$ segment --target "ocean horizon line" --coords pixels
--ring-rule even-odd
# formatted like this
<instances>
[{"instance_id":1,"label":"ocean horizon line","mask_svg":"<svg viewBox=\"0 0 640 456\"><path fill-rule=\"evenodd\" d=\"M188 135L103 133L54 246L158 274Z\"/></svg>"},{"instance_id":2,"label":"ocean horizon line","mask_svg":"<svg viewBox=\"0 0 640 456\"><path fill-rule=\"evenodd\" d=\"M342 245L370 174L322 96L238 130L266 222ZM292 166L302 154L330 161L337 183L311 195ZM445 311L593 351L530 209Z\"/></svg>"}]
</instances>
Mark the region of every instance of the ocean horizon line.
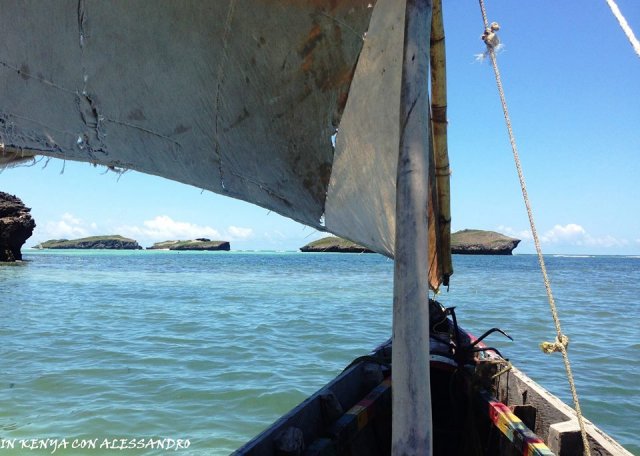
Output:
<instances>
[{"instance_id":1,"label":"ocean horizon line","mask_svg":"<svg viewBox=\"0 0 640 456\"><path fill-rule=\"evenodd\" d=\"M161 252L184 253L218 254L241 253L295 253L316 254L318 253L325 254L331 253L342 254L346 252L303 252L299 249L232 249L228 251L206 251L186 250L182 251L165 249L153 249L143 248L138 250L128 249L61 249L28 247L24 247L22 251L31 253L34 252L62 252L66 251L83 252L90 251L113 252L117 251L122 252L152 252L157 253ZM594 257L607 257L640 258L640 253L573 253L551 252L545 252L542 256L549 257L591 258ZM524 253L518 252L513 252L512 256L535 256L538 254L529 252ZM453 254L456 255L466 255L464 254ZM477 255L481 257L486 255ZM359 255L362 253L355 253Z\"/></svg>"}]
</instances>

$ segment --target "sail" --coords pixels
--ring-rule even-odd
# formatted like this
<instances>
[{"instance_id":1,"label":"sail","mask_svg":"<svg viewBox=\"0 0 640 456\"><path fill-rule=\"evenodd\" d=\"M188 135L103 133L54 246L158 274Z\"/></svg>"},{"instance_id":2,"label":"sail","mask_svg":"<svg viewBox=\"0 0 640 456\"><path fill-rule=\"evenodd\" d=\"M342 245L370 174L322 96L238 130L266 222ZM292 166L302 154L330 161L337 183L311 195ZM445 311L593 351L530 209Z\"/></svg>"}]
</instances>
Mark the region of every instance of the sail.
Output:
<instances>
[{"instance_id":1,"label":"sail","mask_svg":"<svg viewBox=\"0 0 640 456\"><path fill-rule=\"evenodd\" d=\"M373 15L351 88L336 140L336 148L326 205L326 222L328 230L392 257L395 241L395 195L398 154L401 76L401 64L403 44L404 12L394 0L379 0Z\"/></svg>"},{"instance_id":2,"label":"sail","mask_svg":"<svg viewBox=\"0 0 640 456\"><path fill-rule=\"evenodd\" d=\"M3 89L0 95L0 136L5 146L72 160L92 162L154 174L255 203L312 226L320 227L333 153L331 138L337 127L372 9L369 0L354 0L322 6L316 1L281 1L177 2L173 1L105 2L98 0L63 0L55 2L24 1L3 4L0 26L3 46L0 52L0 77Z\"/></svg>"},{"instance_id":3,"label":"sail","mask_svg":"<svg viewBox=\"0 0 640 456\"><path fill-rule=\"evenodd\" d=\"M214 2L154 0L104 2L99 0L63 0L51 2L29 1L4 2L0 19L0 86L0 165L34 154L105 165L157 175L262 206L317 229L330 231L393 257L395 222L395 185L397 161L399 100L404 11L395 0L323 2L315 0L235 0Z\"/></svg>"}]
</instances>

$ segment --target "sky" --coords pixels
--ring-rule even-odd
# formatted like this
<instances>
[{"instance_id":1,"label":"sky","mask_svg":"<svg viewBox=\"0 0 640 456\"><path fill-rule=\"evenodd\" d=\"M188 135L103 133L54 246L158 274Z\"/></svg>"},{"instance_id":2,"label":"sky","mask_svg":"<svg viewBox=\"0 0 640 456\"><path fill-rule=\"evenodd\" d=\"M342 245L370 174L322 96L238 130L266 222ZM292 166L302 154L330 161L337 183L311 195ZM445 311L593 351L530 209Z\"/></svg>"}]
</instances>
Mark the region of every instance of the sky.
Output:
<instances>
[{"instance_id":1,"label":"sky","mask_svg":"<svg viewBox=\"0 0 640 456\"><path fill-rule=\"evenodd\" d=\"M604 0L539 1L486 0L489 20L499 22L502 45L498 58L514 130L543 251L552 254L609 254L640 255L640 62ZM155 176L129 171L121 175L85 164L45 158L32 165L6 169L0 173L0 190L19 196L32 211L37 227L26 247L48 239L73 238L114 233L136 239L143 246L170 239L212 238L231 241L232 250L294 250L311 241L327 235L257 206ZM523 240L515 253L534 253L533 244L491 66L476 57L485 49L480 37L484 28L476 0L444 0L448 74L449 153L452 171L452 230L468 228L494 230ZM616 0L632 29L640 36L640 3L636 0Z\"/></svg>"}]
</instances>

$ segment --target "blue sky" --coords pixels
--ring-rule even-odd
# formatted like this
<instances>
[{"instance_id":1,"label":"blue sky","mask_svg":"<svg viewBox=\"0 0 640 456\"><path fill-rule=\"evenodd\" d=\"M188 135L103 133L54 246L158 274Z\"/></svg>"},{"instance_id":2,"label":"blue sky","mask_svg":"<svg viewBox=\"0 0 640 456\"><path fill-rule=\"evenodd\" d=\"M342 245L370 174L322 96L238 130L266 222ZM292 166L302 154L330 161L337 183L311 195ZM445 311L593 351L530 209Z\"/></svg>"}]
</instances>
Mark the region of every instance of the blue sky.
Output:
<instances>
[{"instance_id":1,"label":"blue sky","mask_svg":"<svg viewBox=\"0 0 640 456\"><path fill-rule=\"evenodd\" d=\"M604 0L517 2L513 0L487 0L489 20L501 23L500 37L504 45L498 57L510 111L537 224L545 253L640 255L640 58L635 54ZM167 239L205 237L229 240L234 250L294 250L323 234L256 206L168 180L131 171L119 176L87 164L44 160L30 167L9 168L0 174L0 190L18 195L30 208L38 226L28 246L47 239L117 233L137 239L143 246ZM490 63L477 61L475 56L483 51L481 17L476 0L444 0L447 51L449 104L449 148L452 171L452 222L454 230L469 228L496 230L524 240L515 253L533 253L526 216ZM617 0L636 36L640 31L640 3L635 0Z\"/></svg>"}]
</instances>

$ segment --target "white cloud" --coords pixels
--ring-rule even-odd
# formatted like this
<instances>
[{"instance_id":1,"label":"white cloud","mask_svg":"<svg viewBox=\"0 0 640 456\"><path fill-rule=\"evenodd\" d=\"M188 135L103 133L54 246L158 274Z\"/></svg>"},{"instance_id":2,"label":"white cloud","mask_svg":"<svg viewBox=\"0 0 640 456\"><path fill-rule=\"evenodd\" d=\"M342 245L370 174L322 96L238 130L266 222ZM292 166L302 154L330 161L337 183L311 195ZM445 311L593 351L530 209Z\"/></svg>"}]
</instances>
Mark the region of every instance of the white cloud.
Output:
<instances>
[{"instance_id":1,"label":"white cloud","mask_svg":"<svg viewBox=\"0 0 640 456\"><path fill-rule=\"evenodd\" d=\"M629 245L629 240L617 238L611 235L606 235L598 237L593 236L586 231L583 227L577 224L568 224L564 226L555 225L554 228L546 232L542 239L543 242L556 243L563 243L572 245L609 248L616 247L623 247Z\"/></svg>"},{"instance_id":2,"label":"white cloud","mask_svg":"<svg viewBox=\"0 0 640 456\"><path fill-rule=\"evenodd\" d=\"M623 247L629 245L629 241L625 239L620 239L613 237L615 236L608 235L601 237L593 237L587 234L585 237L585 245L604 247Z\"/></svg>"},{"instance_id":3,"label":"white cloud","mask_svg":"<svg viewBox=\"0 0 640 456\"><path fill-rule=\"evenodd\" d=\"M236 241L245 241L254 238L254 230L250 228L230 225L222 232L210 226L206 226L185 222L175 220L166 215L160 215L148 220L144 221L141 226L137 225L125 225L119 226L113 231L126 236L136 239L139 243L144 244L168 240L183 240L201 238L208 238L213 240Z\"/></svg>"},{"instance_id":4,"label":"white cloud","mask_svg":"<svg viewBox=\"0 0 640 456\"><path fill-rule=\"evenodd\" d=\"M116 231L126 236L134 237L143 237L146 239L157 241L194 239L204 237L214 239L220 239L220 231L208 226L202 226L186 222L174 221L170 216L162 215L149 220L144 221L142 226L136 226L126 225L116 228Z\"/></svg>"},{"instance_id":5,"label":"white cloud","mask_svg":"<svg viewBox=\"0 0 640 456\"><path fill-rule=\"evenodd\" d=\"M227 232L229 240L237 240L248 239L253 236L253 229L249 228L240 227L232 226L227 227Z\"/></svg>"},{"instance_id":6,"label":"white cloud","mask_svg":"<svg viewBox=\"0 0 640 456\"><path fill-rule=\"evenodd\" d=\"M69 239L86 237L95 233L97 229L97 225L94 223L87 224L81 219L69 213L65 213L61 216L60 220L47 222L39 231L38 237L44 239Z\"/></svg>"},{"instance_id":7,"label":"white cloud","mask_svg":"<svg viewBox=\"0 0 640 456\"><path fill-rule=\"evenodd\" d=\"M590 235L583 226L574 223L570 223L565 225L555 224L552 229L548 230L539 236L542 244L553 244L557 246L576 246L600 248L612 248L629 246L630 242L626 239L620 238L610 235L606 235L598 237ZM499 226L498 231L507 235L521 239L524 241L532 241L532 236L529 230L518 231L506 226ZM640 239L636 240L640 244Z\"/></svg>"},{"instance_id":8,"label":"white cloud","mask_svg":"<svg viewBox=\"0 0 640 456\"><path fill-rule=\"evenodd\" d=\"M587 235L586 231L581 225L571 223L564 226L560 225L556 225L541 236L541 241L551 243L565 242L572 243L578 243L584 240Z\"/></svg>"},{"instance_id":9,"label":"white cloud","mask_svg":"<svg viewBox=\"0 0 640 456\"><path fill-rule=\"evenodd\" d=\"M522 240L532 240L532 235L530 230L516 230L511 227L507 226L499 225L496 230L501 233L514 238Z\"/></svg>"},{"instance_id":10,"label":"white cloud","mask_svg":"<svg viewBox=\"0 0 640 456\"><path fill-rule=\"evenodd\" d=\"M69 224L76 225L82 224L82 220L69 213L64 213L61 217L62 221L68 222Z\"/></svg>"}]
</instances>

